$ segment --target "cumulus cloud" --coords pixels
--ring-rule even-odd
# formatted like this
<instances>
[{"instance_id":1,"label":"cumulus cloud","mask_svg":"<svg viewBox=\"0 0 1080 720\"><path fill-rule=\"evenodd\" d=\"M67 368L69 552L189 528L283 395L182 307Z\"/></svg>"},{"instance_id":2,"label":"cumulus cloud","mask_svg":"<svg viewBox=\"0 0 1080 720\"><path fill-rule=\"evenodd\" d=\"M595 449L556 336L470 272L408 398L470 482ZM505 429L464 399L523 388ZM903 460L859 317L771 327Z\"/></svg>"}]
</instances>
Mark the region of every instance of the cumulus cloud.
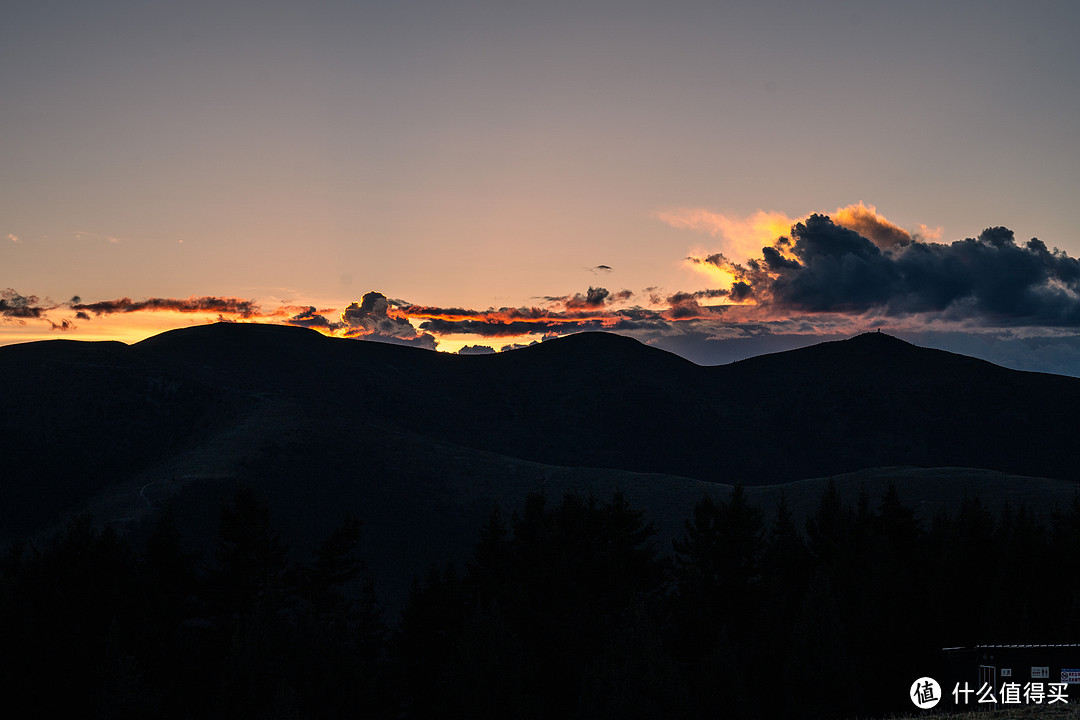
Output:
<instances>
[{"instance_id":1,"label":"cumulus cloud","mask_svg":"<svg viewBox=\"0 0 1080 720\"><path fill-rule=\"evenodd\" d=\"M8 240L9 240L14 243L19 243L21 242L19 237L13 233L8 232L7 235Z\"/></svg>"},{"instance_id":2,"label":"cumulus cloud","mask_svg":"<svg viewBox=\"0 0 1080 720\"><path fill-rule=\"evenodd\" d=\"M692 261L720 266L736 278L730 293L752 301L767 311L862 314L875 313L893 317L928 315L954 320L970 320L989 326L1019 325L1080 326L1080 262L1057 249L1051 250L1038 238L1018 245L1011 230L1001 227L988 228L979 236L944 244L903 237L890 228L866 227L877 239L869 238L822 215L814 215L792 226L790 236L782 236L746 264L732 262L720 253Z\"/></svg>"},{"instance_id":3,"label":"cumulus cloud","mask_svg":"<svg viewBox=\"0 0 1080 720\"><path fill-rule=\"evenodd\" d=\"M463 346L458 350L458 354L463 355L478 355L495 354L496 351L491 346L479 345L467 345Z\"/></svg>"},{"instance_id":4,"label":"cumulus cloud","mask_svg":"<svg viewBox=\"0 0 1080 720\"><path fill-rule=\"evenodd\" d=\"M390 313L391 302L381 293L373 291L365 294L359 303L353 302L342 312L341 321L346 327L346 336L391 343L415 346L434 350L436 346L435 338L427 333L419 333L406 316Z\"/></svg>"},{"instance_id":5,"label":"cumulus cloud","mask_svg":"<svg viewBox=\"0 0 1080 720\"><path fill-rule=\"evenodd\" d=\"M359 303L354 302L344 309L341 317L343 322L359 334L379 334L406 338L415 336L416 330L405 317L389 316L389 303L386 297L378 292L373 291L365 294Z\"/></svg>"}]
</instances>

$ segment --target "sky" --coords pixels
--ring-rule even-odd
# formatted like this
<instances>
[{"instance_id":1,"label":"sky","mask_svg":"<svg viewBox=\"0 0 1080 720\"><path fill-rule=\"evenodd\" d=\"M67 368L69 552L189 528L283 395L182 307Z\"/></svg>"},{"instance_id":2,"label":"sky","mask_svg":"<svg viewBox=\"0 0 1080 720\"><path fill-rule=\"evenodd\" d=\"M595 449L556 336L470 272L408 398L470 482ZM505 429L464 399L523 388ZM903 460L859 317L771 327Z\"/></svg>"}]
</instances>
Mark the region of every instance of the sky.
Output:
<instances>
[{"instance_id":1,"label":"sky","mask_svg":"<svg viewBox=\"0 0 1080 720\"><path fill-rule=\"evenodd\" d=\"M1080 237L1070 217L1080 192L1080 141L1077 137L1080 4L1073 2L578 2L116 1L7 2L0 39L0 344L55 338L133 342L166 329L221 320L302 324L335 335L468 352L497 351L580 330L615 330L708 365L880 329L919 344L972 354L1012 367L1080 375Z\"/></svg>"}]
</instances>

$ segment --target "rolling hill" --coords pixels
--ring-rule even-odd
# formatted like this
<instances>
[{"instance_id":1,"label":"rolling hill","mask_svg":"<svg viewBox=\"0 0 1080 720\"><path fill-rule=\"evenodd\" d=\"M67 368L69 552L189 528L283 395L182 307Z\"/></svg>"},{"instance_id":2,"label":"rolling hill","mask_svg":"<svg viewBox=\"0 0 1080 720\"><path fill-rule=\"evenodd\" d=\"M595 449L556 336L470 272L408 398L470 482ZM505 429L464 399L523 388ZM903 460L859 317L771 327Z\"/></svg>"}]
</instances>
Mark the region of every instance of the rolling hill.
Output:
<instances>
[{"instance_id":1,"label":"rolling hill","mask_svg":"<svg viewBox=\"0 0 1080 720\"><path fill-rule=\"evenodd\" d=\"M212 534L217 508L239 477L265 493L295 547L323 534L346 509L356 509L367 525L367 542L387 571L441 560L447 547L468 547L492 502L512 511L528 491L588 490L603 496L620 487L634 505L645 508L664 536L674 535L703 492L722 493L739 482L764 506L774 505L783 487L795 509L812 507L825 477L843 476L876 495L891 480L909 503L934 509L965 490L985 487L1047 507L1071 495L1080 465L1080 447L1074 441L1080 379L1009 370L970 358L918 347L878 332L716 367L703 367L621 336L588 332L497 355L457 356L398 346L329 338L309 330L281 326L223 323L168 332L136 344L55 341L0 347L0 370L8 380L0 397L0 447L6 464L0 484L0 537L40 533L74 510L89 509L102 520L131 524L167 502L174 502L193 538Z\"/></svg>"}]
</instances>

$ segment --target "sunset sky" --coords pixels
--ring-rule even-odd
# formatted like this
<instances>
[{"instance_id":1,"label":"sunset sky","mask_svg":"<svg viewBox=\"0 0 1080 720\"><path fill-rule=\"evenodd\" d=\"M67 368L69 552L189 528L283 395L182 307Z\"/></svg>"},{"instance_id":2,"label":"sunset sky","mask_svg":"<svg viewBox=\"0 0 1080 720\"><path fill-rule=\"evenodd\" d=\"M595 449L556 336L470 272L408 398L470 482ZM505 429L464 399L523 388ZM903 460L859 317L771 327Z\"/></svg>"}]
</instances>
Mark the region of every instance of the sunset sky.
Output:
<instances>
[{"instance_id":1,"label":"sunset sky","mask_svg":"<svg viewBox=\"0 0 1080 720\"><path fill-rule=\"evenodd\" d=\"M1080 198L1080 3L1063 2L585 2L115 1L6 3L0 48L0 344L51 338L134 341L165 329L216 320L289 322L333 333L456 351L465 346L497 349L583 329L615 329L707 365L879 328L918 343L973 354L1013 367L1080 374L1080 235L1070 218Z\"/></svg>"}]
</instances>

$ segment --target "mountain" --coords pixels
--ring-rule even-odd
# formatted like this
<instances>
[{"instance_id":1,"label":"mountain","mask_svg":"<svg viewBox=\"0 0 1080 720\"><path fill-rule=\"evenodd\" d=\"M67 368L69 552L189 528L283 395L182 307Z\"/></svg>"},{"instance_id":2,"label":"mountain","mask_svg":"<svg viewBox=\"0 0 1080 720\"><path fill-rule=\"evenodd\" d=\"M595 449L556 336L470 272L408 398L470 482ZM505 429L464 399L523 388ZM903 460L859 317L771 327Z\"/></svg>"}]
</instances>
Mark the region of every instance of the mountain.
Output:
<instances>
[{"instance_id":1,"label":"mountain","mask_svg":"<svg viewBox=\"0 0 1080 720\"><path fill-rule=\"evenodd\" d=\"M0 636L5 637L5 691L15 705L73 697L101 715L232 715L257 712L425 717L434 713L491 716L712 716L884 716L907 706L909 681L927 672L940 678L940 647L980 643L989 635L1066 644L1076 630L1077 569L1068 563L1080 533L1072 417L1080 380L1012 371L960 356L919 348L879 333L715 367L701 367L624 337L585 333L494 356L452 356L412 348L329 338L295 327L223 324L172 331L133 345L58 341L0 348L0 468ZM48 695L58 673L77 682L74 692ZM776 694L775 673L790 676Z\"/></svg>"},{"instance_id":2,"label":"mountain","mask_svg":"<svg viewBox=\"0 0 1080 720\"><path fill-rule=\"evenodd\" d=\"M972 468L996 478L1031 476L1072 483L1080 467L1080 446L1074 440L1080 379L1010 370L971 358L918 347L878 332L716 367L702 367L622 336L587 332L496 355L458 356L393 345L329 338L310 330L283 326L222 323L167 332L136 344L51 341L0 347L0 371L7 380L0 396L0 451L6 462L0 482L0 538L37 532L82 507L111 522L133 521L171 501L192 528L211 529L220 503L238 477L261 488L301 543L352 507L367 521L371 541L387 553L387 562L437 560L440 546L471 543L478 523L494 501L512 510L527 491L579 489L605 494L617 486L673 533L702 493L739 482L771 503L778 485L878 468ZM913 469L924 494L948 479Z\"/></svg>"},{"instance_id":3,"label":"mountain","mask_svg":"<svg viewBox=\"0 0 1080 720\"><path fill-rule=\"evenodd\" d=\"M509 353L462 357L390 345L331 339L306 329L268 325L223 323L168 332L136 344L48 341L0 348L0 368L9 381L1 399L6 454L12 472L41 475L75 463L85 472L125 473L164 462L251 422L258 437L234 438L249 453L313 423L409 433L436 441L546 464L662 473L751 486L891 465L978 467L1029 475L1075 479L1080 451L1072 441L1080 379L1009 370L967 357L916 347L879 332L717 367L701 367L628 338L602 333L582 333Z\"/></svg>"}]
</instances>

